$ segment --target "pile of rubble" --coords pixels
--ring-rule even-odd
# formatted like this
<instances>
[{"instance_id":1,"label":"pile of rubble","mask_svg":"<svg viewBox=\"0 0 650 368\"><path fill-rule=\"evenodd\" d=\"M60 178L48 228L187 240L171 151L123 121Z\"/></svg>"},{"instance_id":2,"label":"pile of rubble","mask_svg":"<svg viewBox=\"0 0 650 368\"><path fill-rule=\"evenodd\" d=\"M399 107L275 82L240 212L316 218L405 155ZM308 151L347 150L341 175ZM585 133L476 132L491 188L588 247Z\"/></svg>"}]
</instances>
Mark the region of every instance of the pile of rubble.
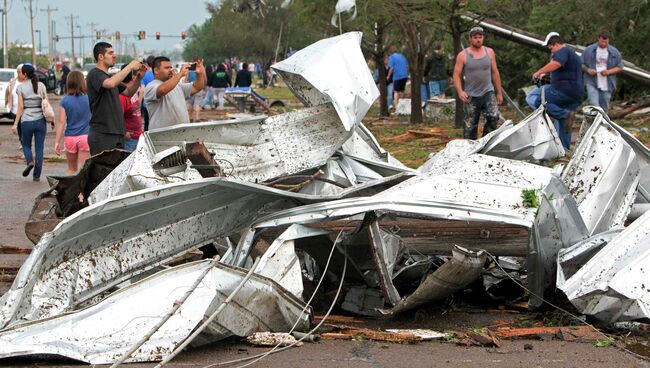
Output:
<instances>
[{"instance_id":1,"label":"pile of rubble","mask_svg":"<svg viewBox=\"0 0 650 368\"><path fill-rule=\"evenodd\" d=\"M34 354L55 354L95 364L168 360L184 347L205 344L231 336L250 336L256 332L309 331L313 307L331 311L333 306L362 315L391 315L439 301L481 279L489 296L500 298L506 279L527 285L530 308L540 307L549 293L559 288L580 312L609 323L650 318L650 283L645 266L650 262L650 213L640 216L650 199L650 150L596 108L587 108L577 147L568 165L544 166L566 155L543 106L518 124L507 122L480 140L453 140L417 170L409 169L383 150L361 121L379 94L360 50L361 33L350 33L315 43L273 67L307 108L275 116L181 125L144 133L136 151L121 161L100 183L74 185L60 177L49 194L60 216L42 236L6 294L0 300L0 357ZM178 259L199 248L215 257L183 263ZM336 69L337 78L327 77Z\"/></svg>"}]
</instances>

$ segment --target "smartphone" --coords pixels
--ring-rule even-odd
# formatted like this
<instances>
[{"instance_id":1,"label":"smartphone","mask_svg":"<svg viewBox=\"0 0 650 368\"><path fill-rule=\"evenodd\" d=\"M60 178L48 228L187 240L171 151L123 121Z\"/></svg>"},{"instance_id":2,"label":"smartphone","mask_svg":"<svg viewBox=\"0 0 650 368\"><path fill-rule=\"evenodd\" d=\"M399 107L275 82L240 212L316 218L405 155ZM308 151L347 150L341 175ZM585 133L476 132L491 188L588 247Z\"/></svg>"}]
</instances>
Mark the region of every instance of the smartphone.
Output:
<instances>
[{"instance_id":1,"label":"smartphone","mask_svg":"<svg viewBox=\"0 0 650 368\"><path fill-rule=\"evenodd\" d=\"M197 63L191 63L189 69L191 71L195 71L196 69Z\"/></svg>"}]
</instances>

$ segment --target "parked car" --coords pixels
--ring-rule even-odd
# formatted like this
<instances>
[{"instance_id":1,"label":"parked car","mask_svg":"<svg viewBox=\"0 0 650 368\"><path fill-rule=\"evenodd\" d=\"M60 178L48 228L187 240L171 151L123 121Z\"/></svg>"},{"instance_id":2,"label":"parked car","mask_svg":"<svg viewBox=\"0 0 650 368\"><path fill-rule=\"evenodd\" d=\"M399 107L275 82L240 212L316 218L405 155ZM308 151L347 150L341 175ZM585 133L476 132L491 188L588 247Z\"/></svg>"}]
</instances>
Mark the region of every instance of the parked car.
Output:
<instances>
[{"instance_id":1,"label":"parked car","mask_svg":"<svg viewBox=\"0 0 650 368\"><path fill-rule=\"evenodd\" d=\"M9 83L11 79L16 77L17 75L16 69L0 68L0 116L4 117L9 115L9 111L6 106L5 96L5 92L8 87Z\"/></svg>"},{"instance_id":2,"label":"parked car","mask_svg":"<svg viewBox=\"0 0 650 368\"><path fill-rule=\"evenodd\" d=\"M45 85L48 92L56 90L57 85L57 80L53 69L49 69L37 67L35 73L40 81Z\"/></svg>"}]
</instances>

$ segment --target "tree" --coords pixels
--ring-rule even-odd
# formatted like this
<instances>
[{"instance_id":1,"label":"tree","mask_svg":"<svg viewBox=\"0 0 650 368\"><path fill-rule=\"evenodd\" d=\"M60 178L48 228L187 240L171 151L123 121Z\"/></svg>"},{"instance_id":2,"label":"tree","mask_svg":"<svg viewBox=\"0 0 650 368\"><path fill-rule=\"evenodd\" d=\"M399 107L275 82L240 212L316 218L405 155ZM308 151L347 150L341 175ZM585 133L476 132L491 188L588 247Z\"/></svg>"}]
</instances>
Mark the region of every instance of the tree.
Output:
<instances>
[{"instance_id":1,"label":"tree","mask_svg":"<svg viewBox=\"0 0 650 368\"><path fill-rule=\"evenodd\" d=\"M403 43L406 47L407 58L409 63L409 73L411 77L411 107L410 124L423 123L423 117L421 105L421 86L423 78L425 55L431 51L435 38L435 25L437 4L430 0L386 0L385 5L392 16L393 21L400 32Z\"/></svg>"}]
</instances>

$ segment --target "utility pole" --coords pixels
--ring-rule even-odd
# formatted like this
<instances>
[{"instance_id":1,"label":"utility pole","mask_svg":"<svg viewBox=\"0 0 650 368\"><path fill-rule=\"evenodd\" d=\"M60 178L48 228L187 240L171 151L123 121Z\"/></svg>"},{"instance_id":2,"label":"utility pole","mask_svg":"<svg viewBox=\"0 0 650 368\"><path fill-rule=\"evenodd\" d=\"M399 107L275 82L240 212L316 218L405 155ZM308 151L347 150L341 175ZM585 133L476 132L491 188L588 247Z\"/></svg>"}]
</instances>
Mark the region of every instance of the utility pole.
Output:
<instances>
[{"instance_id":1,"label":"utility pole","mask_svg":"<svg viewBox=\"0 0 650 368\"><path fill-rule=\"evenodd\" d=\"M41 30L35 30L36 33L38 33L38 52L39 54L42 53L42 47Z\"/></svg>"},{"instance_id":2,"label":"utility pole","mask_svg":"<svg viewBox=\"0 0 650 368\"><path fill-rule=\"evenodd\" d=\"M94 45L97 41L96 38L93 41L93 37L96 37L96 28L99 24L94 22L91 22L87 24L90 28L91 30L90 35L91 43L91 47L89 51L91 59L94 58L93 52L94 46Z\"/></svg>"},{"instance_id":3,"label":"utility pole","mask_svg":"<svg viewBox=\"0 0 650 368\"><path fill-rule=\"evenodd\" d=\"M83 68L84 62L84 56L85 58L84 52L84 48L85 38L84 38L82 29L81 25L77 24L77 26L76 26L79 32L80 42L80 48L81 62L80 64Z\"/></svg>"},{"instance_id":4,"label":"utility pole","mask_svg":"<svg viewBox=\"0 0 650 368\"><path fill-rule=\"evenodd\" d=\"M58 11L58 8L52 8L48 5L47 9L40 9L40 11L48 12L47 13L48 21L48 58L50 62L52 61L53 47L53 30L51 17L51 13L54 11Z\"/></svg>"},{"instance_id":5,"label":"utility pole","mask_svg":"<svg viewBox=\"0 0 650 368\"><path fill-rule=\"evenodd\" d=\"M2 35L3 55L3 68L9 68L8 61L8 41L7 28L8 30L7 23L7 17L8 7L7 0L4 0L4 3L2 13L2 25L3 31L2 29L3 37Z\"/></svg>"},{"instance_id":6,"label":"utility pole","mask_svg":"<svg viewBox=\"0 0 650 368\"><path fill-rule=\"evenodd\" d=\"M72 62L74 64L76 60L75 50L74 45L74 19L79 17L72 14L70 14L70 22L71 42Z\"/></svg>"},{"instance_id":7,"label":"utility pole","mask_svg":"<svg viewBox=\"0 0 650 368\"><path fill-rule=\"evenodd\" d=\"M32 65L36 65L36 60L35 39L34 18L35 17L33 11L33 1L29 0L29 10L30 24L31 34L32 46L31 50L32 56Z\"/></svg>"}]
</instances>

